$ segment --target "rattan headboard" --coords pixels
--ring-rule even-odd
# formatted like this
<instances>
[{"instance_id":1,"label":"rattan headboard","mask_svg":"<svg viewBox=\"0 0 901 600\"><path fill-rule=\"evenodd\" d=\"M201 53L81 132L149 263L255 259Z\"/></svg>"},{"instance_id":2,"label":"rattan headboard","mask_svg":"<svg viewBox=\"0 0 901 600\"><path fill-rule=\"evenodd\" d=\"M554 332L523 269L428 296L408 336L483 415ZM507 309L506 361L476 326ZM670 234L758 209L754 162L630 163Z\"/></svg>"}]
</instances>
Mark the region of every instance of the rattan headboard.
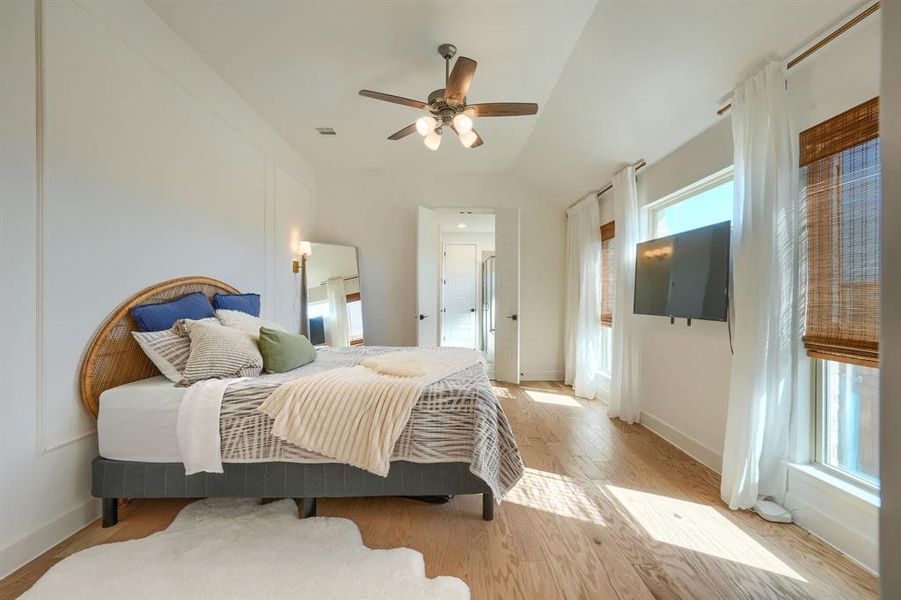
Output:
<instances>
[{"instance_id":1,"label":"rattan headboard","mask_svg":"<svg viewBox=\"0 0 901 600\"><path fill-rule=\"evenodd\" d=\"M124 302L108 317L90 343L83 361L80 376L80 389L82 401L86 409L96 418L98 414L100 393L110 388L157 375L159 371L146 356L131 334L137 328L130 314L131 307L150 302L161 302L199 291L210 297L217 292L238 293L234 287L209 277L191 276L162 282L142 290Z\"/></svg>"}]
</instances>

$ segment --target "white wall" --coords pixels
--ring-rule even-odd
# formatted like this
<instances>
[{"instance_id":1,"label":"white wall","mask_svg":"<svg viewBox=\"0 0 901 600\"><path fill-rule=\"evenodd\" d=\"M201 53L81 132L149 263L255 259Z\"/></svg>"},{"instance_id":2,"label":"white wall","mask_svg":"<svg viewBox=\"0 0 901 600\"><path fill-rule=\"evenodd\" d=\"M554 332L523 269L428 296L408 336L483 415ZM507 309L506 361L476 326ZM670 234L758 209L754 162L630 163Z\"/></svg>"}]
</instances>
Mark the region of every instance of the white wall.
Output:
<instances>
[{"instance_id":1,"label":"white wall","mask_svg":"<svg viewBox=\"0 0 901 600\"><path fill-rule=\"evenodd\" d=\"M637 315L642 377L640 395L643 424L718 472L722 462L731 365L728 331L726 323L695 321L687 328L684 319L671 326L667 318ZM879 94L880 58L880 23L878 13L789 72L789 93L793 129L797 133ZM829 494L833 488L794 471L790 479L787 503L800 523L844 550L869 567L876 569L876 511L873 506L858 499L844 497L840 500L846 523L836 522ZM731 122L725 118L668 156L638 173L639 206L643 206L732 164L733 154ZM612 218L611 197L607 194L601 198L602 222Z\"/></svg>"},{"instance_id":2,"label":"white wall","mask_svg":"<svg viewBox=\"0 0 901 600\"><path fill-rule=\"evenodd\" d=\"M245 290L262 291L265 316L287 323L294 319L290 243L312 230L314 177L308 165L142 3L49 0L41 10L27 0L0 3L2 89L0 177L0 362L3 386L0 412L0 577L95 518L98 503L90 497L90 461L97 453L93 420L84 412L77 394L77 372L87 342L109 312L127 297L146 286L165 279L192 274L212 275ZM36 76L35 61L43 61L44 77Z\"/></svg>"},{"instance_id":3,"label":"white wall","mask_svg":"<svg viewBox=\"0 0 901 600\"><path fill-rule=\"evenodd\" d=\"M901 271L896 266L901 263L901 238L897 235L901 224L901 159L901 39L901 2L885 2L883 6L883 37L881 111L881 124L883 169L882 237L883 243L882 268L882 327L880 345L882 364L895 366L901 363L901 304L897 301L901 294ZM880 581L882 599L901 598L901 520L901 467L897 458L901 455L901 402L901 372L896 368L882 370L881 377L881 463L882 509L880 517Z\"/></svg>"},{"instance_id":4,"label":"white wall","mask_svg":"<svg viewBox=\"0 0 901 600\"><path fill-rule=\"evenodd\" d=\"M530 189L508 175L464 174L441 177L424 175L414 171L394 172L361 171L350 173L317 173L317 226L314 236L315 241L358 245L367 343L375 345L416 345L416 265L417 205L435 208L474 208L519 206L521 210L521 300L520 311L521 369L526 379L562 379L563 275L562 271L565 228L565 216L561 208L539 197Z\"/></svg>"},{"instance_id":5,"label":"white wall","mask_svg":"<svg viewBox=\"0 0 901 600\"><path fill-rule=\"evenodd\" d=\"M642 376L640 396L643 423L669 439L715 470L719 471L724 440L731 361L727 327L725 323L695 320L689 328L683 319L670 326L668 318L636 314L636 330L639 337ZM664 159L639 172L638 183L639 206L645 205L695 182L732 164L732 138L730 121L725 119Z\"/></svg>"}]
</instances>

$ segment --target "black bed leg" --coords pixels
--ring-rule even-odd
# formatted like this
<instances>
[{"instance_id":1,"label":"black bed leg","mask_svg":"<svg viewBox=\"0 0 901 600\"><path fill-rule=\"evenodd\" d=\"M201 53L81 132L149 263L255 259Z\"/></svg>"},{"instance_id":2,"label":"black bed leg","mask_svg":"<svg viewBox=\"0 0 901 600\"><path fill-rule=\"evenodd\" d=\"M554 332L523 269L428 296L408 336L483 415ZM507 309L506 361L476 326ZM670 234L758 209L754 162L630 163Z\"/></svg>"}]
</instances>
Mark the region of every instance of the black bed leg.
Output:
<instances>
[{"instance_id":1,"label":"black bed leg","mask_svg":"<svg viewBox=\"0 0 901 600\"><path fill-rule=\"evenodd\" d=\"M311 498L303 498L302 503L301 518L307 518L316 516L316 506L317 502L315 497Z\"/></svg>"},{"instance_id":2,"label":"black bed leg","mask_svg":"<svg viewBox=\"0 0 901 600\"><path fill-rule=\"evenodd\" d=\"M487 492L482 494L482 518L486 521L492 521L494 518L494 513L495 507L494 496L492 492Z\"/></svg>"},{"instance_id":3,"label":"black bed leg","mask_svg":"<svg viewBox=\"0 0 901 600\"><path fill-rule=\"evenodd\" d=\"M118 498L102 498L102 527L105 528L115 526L118 521Z\"/></svg>"}]
</instances>

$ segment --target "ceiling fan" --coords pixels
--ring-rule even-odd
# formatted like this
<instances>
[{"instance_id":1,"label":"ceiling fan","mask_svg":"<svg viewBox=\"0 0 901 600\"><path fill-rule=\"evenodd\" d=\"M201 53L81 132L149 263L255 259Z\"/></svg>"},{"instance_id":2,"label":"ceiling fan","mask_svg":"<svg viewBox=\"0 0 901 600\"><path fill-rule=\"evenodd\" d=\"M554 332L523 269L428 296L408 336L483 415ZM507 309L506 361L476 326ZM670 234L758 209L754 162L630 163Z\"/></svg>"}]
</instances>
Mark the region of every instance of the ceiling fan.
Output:
<instances>
[{"instance_id":1,"label":"ceiling fan","mask_svg":"<svg viewBox=\"0 0 901 600\"><path fill-rule=\"evenodd\" d=\"M429 111L430 115L421 117L414 123L389 136L388 140L399 140L415 132L424 137L424 144L433 151L439 148L444 127L449 127L458 137L462 145L467 148L476 148L485 143L473 127L473 119L481 117L499 117L533 115L537 113L538 105L534 103L490 103L468 104L466 96L476 70L477 62L467 57L458 57L451 71L449 62L456 54L457 48L446 42L438 47L438 53L445 61L445 88L436 90L430 93L426 102L369 90L360 90L359 94L366 97Z\"/></svg>"}]
</instances>

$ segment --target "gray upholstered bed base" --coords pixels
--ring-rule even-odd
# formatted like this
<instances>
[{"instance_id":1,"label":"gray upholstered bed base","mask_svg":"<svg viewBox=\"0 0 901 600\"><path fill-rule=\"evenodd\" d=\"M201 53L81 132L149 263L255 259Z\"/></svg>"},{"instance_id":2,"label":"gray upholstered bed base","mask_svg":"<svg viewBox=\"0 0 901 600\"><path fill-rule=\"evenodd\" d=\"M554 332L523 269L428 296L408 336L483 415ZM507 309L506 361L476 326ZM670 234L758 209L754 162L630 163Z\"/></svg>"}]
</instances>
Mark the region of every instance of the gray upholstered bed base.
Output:
<instances>
[{"instance_id":1,"label":"gray upholstered bed base","mask_svg":"<svg viewBox=\"0 0 901 600\"><path fill-rule=\"evenodd\" d=\"M470 472L468 463L445 463L423 464L401 461L393 462L388 476L384 478L345 464L335 463L296 463L278 462L256 463L225 463L223 474L203 473L187 476L182 463L152 463L119 461L96 457L92 463L92 496L102 498L102 520L104 528L116 525L118 498L180 498L225 497L288 498L303 499L303 516L315 516L316 499L332 497L413 496L464 494L483 494L483 520L493 520L494 498L488 485Z\"/></svg>"}]
</instances>

